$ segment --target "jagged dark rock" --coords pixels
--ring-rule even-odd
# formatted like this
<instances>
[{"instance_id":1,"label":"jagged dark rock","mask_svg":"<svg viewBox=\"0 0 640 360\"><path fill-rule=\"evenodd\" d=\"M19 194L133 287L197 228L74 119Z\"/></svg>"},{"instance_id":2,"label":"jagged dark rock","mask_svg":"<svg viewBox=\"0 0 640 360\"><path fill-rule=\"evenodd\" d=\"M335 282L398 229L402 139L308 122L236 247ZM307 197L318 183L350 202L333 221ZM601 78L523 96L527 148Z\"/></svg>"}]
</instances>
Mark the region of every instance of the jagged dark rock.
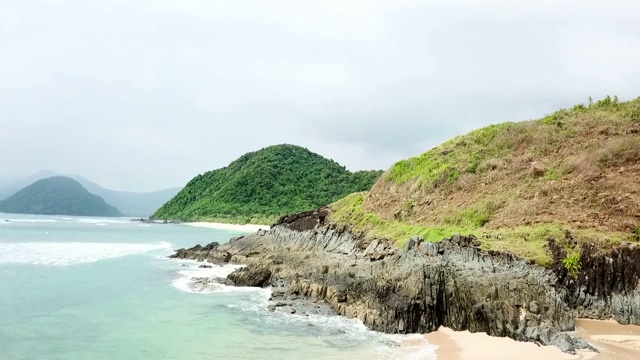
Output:
<instances>
[{"instance_id":1,"label":"jagged dark rock","mask_svg":"<svg viewBox=\"0 0 640 360\"><path fill-rule=\"evenodd\" d=\"M612 249L604 251L593 245L586 244L582 246L580 256L581 270L576 277L568 273L562 262L567 256L567 251L564 246L553 239L549 239L549 246L554 258L554 264L553 271L557 274L559 284L569 290L566 301L576 312L576 316L595 319L608 319L613 318L621 324L631 324L640 325L640 246L629 243L622 244Z\"/></svg>"},{"instance_id":2,"label":"jagged dark rock","mask_svg":"<svg viewBox=\"0 0 640 360\"><path fill-rule=\"evenodd\" d=\"M174 256L214 262L224 258L231 262L248 266L227 277L239 286L273 286L273 301L288 302L291 296L314 299L325 302L338 314L351 318L355 317L374 330L390 333L432 332L444 325L456 330L467 330L559 347L566 352L589 347L586 343L563 333L575 329L574 312L565 301L570 295L553 271L531 264L509 253L482 251L477 237L458 235L437 243L425 242L414 236L411 246L401 249L382 239L368 241L352 233L347 226L338 226L328 223L328 209L322 209L281 218L278 224L264 234L256 233L209 250L199 247L178 250ZM276 303L270 309L284 308Z\"/></svg>"},{"instance_id":3,"label":"jagged dark rock","mask_svg":"<svg viewBox=\"0 0 640 360\"><path fill-rule=\"evenodd\" d=\"M212 278L212 282L213 281L217 283L229 286L237 286L237 284L230 279L228 278L214 277L216 278Z\"/></svg>"},{"instance_id":4,"label":"jagged dark rock","mask_svg":"<svg viewBox=\"0 0 640 360\"><path fill-rule=\"evenodd\" d=\"M199 261L204 261L206 260L211 263L216 264L227 263L230 258L230 254L217 250L220 245L218 242L212 242L203 247L199 244L189 249L182 248L175 251L175 253L169 256L169 258L176 259L191 259Z\"/></svg>"},{"instance_id":5,"label":"jagged dark rock","mask_svg":"<svg viewBox=\"0 0 640 360\"><path fill-rule=\"evenodd\" d=\"M263 287L268 285L268 282L271 276L271 271L264 268L259 268L255 269L251 268L241 268L228 275L227 278L232 281L238 286L259 287Z\"/></svg>"}]
</instances>

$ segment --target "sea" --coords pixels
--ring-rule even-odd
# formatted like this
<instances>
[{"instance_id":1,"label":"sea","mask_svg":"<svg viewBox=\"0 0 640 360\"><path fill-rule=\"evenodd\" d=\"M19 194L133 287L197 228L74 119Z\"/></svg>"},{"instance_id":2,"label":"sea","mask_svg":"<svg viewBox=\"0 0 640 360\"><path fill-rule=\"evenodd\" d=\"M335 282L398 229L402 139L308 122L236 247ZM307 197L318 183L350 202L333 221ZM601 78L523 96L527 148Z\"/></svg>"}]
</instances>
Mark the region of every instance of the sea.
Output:
<instances>
[{"instance_id":1,"label":"sea","mask_svg":"<svg viewBox=\"0 0 640 360\"><path fill-rule=\"evenodd\" d=\"M193 293L187 285L194 276L224 276L234 270L235 266L199 268L200 262L167 259L175 249L216 241L222 243L241 232L194 227L178 224L145 224L125 218L105 218L0 214L0 360L179 359L189 360L214 359L399 359L435 359L435 346L427 344L421 335L389 335L368 330L360 321L337 316L308 316L271 312L267 309L270 289L223 287L204 293Z\"/></svg>"}]
</instances>

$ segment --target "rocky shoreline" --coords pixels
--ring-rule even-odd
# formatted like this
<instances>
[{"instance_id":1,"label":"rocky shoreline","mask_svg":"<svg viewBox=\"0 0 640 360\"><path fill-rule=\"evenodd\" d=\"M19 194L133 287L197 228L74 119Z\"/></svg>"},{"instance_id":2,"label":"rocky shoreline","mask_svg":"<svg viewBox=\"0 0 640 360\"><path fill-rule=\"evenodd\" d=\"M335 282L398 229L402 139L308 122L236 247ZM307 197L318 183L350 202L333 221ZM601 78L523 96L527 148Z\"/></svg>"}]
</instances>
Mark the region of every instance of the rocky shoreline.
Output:
<instances>
[{"instance_id":1,"label":"rocky shoreline","mask_svg":"<svg viewBox=\"0 0 640 360\"><path fill-rule=\"evenodd\" d=\"M565 332L575 330L575 315L604 319L612 317L622 323L640 324L640 296L637 288L631 288L640 273L638 268L619 267L628 260L630 254L640 254L636 247L628 246L618 254L619 262L595 254L582 263L591 267L576 278L568 275L563 267L555 266L552 270L533 265L508 253L483 251L476 237L457 235L436 243L425 242L419 237L412 238L405 249L400 249L384 240L368 241L351 233L348 227L328 223L329 208L322 208L315 211L284 217L270 231L262 230L248 236L233 238L225 245L215 243L176 251L172 258L205 261L216 264L232 263L247 265L245 269L233 273L226 279L214 279L210 281L243 286L273 287L271 310L284 311L303 314L318 311L359 319L371 329L388 333L423 333L435 331L442 325L455 330L466 330L558 347L563 351L573 353L578 349L592 349L586 341L570 336ZM554 255L561 259L563 247L550 242ZM611 268L614 275L606 275Z\"/></svg>"}]
</instances>

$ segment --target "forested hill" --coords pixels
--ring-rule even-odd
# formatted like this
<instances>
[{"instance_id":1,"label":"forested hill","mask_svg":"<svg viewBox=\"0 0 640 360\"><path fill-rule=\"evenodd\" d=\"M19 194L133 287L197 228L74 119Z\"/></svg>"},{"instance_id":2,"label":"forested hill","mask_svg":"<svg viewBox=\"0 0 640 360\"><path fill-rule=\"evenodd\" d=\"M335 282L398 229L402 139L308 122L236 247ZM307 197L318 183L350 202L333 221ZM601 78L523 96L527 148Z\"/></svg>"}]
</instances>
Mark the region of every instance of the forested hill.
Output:
<instances>
[{"instance_id":1,"label":"forested hill","mask_svg":"<svg viewBox=\"0 0 640 360\"><path fill-rule=\"evenodd\" d=\"M27 214L62 215L91 216L123 216L116 208L108 204L100 197L89 192L78 182L70 178L61 176L55 176L45 179L39 180L19 191L10 197L0 202L0 212Z\"/></svg>"},{"instance_id":2,"label":"forested hill","mask_svg":"<svg viewBox=\"0 0 640 360\"><path fill-rule=\"evenodd\" d=\"M187 221L219 221L249 223L271 222L281 215L300 212L329 204L353 192L369 190L383 171L361 171L353 173L334 161L323 157L299 146L289 145L275 145L242 156L224 168L211 171L195 177L172 199L155 212L154 218Z\"/></svg>"}]
</instances>

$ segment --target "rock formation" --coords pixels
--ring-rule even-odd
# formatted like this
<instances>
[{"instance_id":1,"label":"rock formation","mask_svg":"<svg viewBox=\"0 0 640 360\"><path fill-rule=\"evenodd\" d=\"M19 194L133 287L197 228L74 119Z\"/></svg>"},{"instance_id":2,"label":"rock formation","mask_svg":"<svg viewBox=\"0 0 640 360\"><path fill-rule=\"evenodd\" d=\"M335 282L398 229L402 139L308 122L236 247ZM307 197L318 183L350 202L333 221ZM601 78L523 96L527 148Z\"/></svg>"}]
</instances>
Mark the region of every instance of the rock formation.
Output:
<instances>
[{"instance_id":1,"label":"rock formation","mask_svg":"<svg viewBox=\"0 0 640 360\"><path fill-rule=\"evenodd\" d=\"M218 263L229 262L248 265L246 269L231 274L228 279L241 286L273 286L279 297L299 296L327 302L339 315L358 319L374 330L390 333L411 333L436 331L441 325L457 330L467 330L559 347L567 352L590 347L585 341L565 334L575 328L574 311L566 300L572 298L571 292L561 284L561 279L552 271L526 262L508 253L488 252L481 250L476 237L456 235L437 243L424 242L420 237L413 237L404 250L382 240L366 241L350 232L348 228L327 223L328 209L319 210L282 218L271 230L258 232L223 245L213 244L177 250L173 257Z\"/></svg>"},{"instance_id":2,"label":"rock formation","mask_svg":"<svg viewBox=\"0 0 640 360\"><path fill-rule=\"evenodd\" d=\"M622 324L631 324L640 325L640 246L627 243L615 247L607 251L603 251L592 245L583 245L580 254L580 262L581 270L576 276L570 275L563 265L562 260L567 257L567 250L563 245L554 240L549 240L549 246L554 256L554 271L557 275L561 286L567 289L566 303L575 309L576 316L595 319L613 319Z\"/></svg>"}]
</instances>

